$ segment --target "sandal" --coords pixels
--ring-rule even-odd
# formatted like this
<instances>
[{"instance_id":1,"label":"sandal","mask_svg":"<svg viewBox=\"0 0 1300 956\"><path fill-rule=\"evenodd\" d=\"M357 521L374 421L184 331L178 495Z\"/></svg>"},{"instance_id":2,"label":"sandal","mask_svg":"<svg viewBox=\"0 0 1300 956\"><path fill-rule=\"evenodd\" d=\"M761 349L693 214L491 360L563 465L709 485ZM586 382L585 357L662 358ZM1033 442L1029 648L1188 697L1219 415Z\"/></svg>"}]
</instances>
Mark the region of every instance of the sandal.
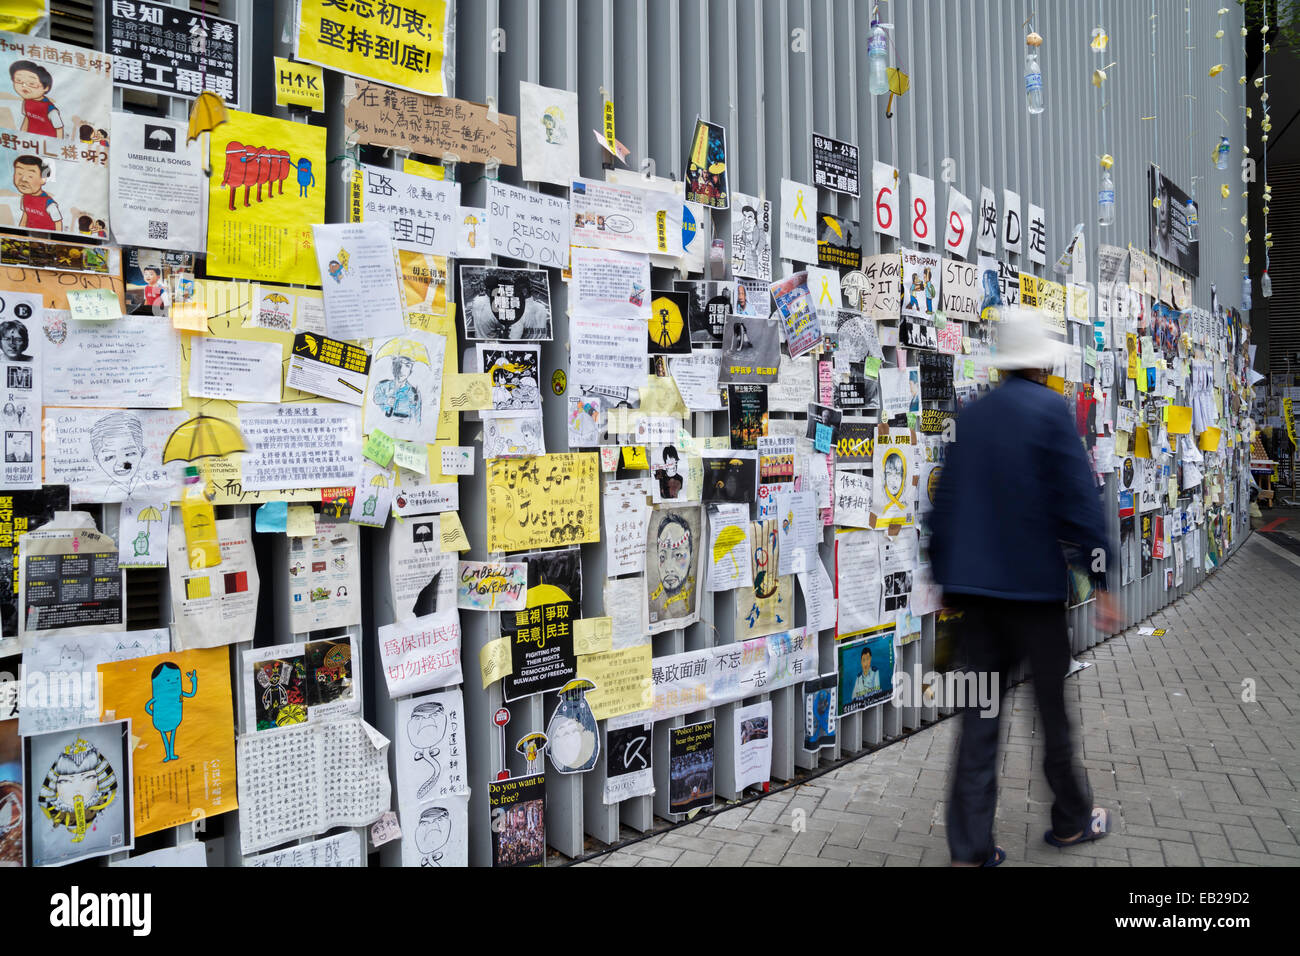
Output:
<instances>
[{"instance_id":1,"label":"sandal","mask_svg":"<svg viewBox=\"0 0 1300 956\"><path fill-rule=\"evenodd\" d=\"M1111 828L1111 816L1109 810L1099 807L1095 807L1092 812L1091 821L1081 834L1072 838L1060 838L1050 830L1045 833L1044 838L1048 844L1058 848L1065 848L1100 839L1108 834Z\"/></svg>"},{"instance_id":2,"label":"sandal","mask_svg":"<svg viewBox=\"0 0 1300 956\"><path fill-rule=\"evenodd\" d=\"M984 867L994 867L999 865L1007 859L1007 855L1004 849L1000 847L995 847L993 855L981 865Z\"/></svg>"}]
</instances>

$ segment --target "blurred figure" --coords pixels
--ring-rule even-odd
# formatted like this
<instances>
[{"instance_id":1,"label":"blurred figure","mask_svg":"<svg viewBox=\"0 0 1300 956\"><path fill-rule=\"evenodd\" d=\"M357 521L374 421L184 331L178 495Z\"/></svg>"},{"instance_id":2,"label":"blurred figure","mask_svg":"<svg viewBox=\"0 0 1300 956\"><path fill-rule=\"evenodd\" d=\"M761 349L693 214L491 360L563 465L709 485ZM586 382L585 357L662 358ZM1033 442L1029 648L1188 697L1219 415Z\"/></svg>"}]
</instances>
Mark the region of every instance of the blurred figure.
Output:
<instances>
[{"instance_id":1,"label":"blurred figure","mask_svg":"<svg viewBox=\"0 0 1300 956\"><path fill-rule=\"evenodd\" d=\"M1105 572L1112 556L1097 487L1075 425L1062 397L1047 387L1047 375L1062 354L1062 344L1049 338L1043 315L1034 309L1005 309L997 326L998 346L988 363L1002 371L1003 384L961 411L955 441L948 449L932 516L931 554L935 579L943 587L945 606L962 612L961 649L971 670L996 674L1004 694L1011 671L1027 656L1044 733L1046 776L1055 796L1046 842L1065 847L1104 836L1110 826L1110 812L1094 807L1085 772L1074 760L1063 683L1071 660L1065 611L1067 568L1062 541L1080 547L1097 588L1096 624L1109 633L1118 621L1115 600L1105 590ZM998 709L984 715L969 701L962 714L962 730L947 812L947 831L953 865L996 866L1007 856L994 842L993 825L997 799Z\"/></svg>"}]
</instances>

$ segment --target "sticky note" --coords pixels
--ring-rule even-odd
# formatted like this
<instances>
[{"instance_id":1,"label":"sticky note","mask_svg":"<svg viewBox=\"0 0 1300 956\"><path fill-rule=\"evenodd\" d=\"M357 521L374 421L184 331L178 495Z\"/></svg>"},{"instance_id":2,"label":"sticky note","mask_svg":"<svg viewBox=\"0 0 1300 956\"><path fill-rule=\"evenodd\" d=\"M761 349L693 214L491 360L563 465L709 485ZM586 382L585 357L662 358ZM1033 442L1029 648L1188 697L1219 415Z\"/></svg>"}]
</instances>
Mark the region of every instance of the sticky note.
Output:
<instances>
[{"instance_id":1,"label":"sticky note","mask_svg":"<svg viewBox=\"0 0 1300 956\"><path fill-rule=\"evenodd\" d=\"M1220 441L1221 433L1220 429L1216 427L1207 427L1201 434L1198 441L1198 448L1202 451L1216 451Z\"/></svg>"},{"instance_id":2,"label":"sticky note","mask_svg":"<svg viewBox=\"0 0 1300 956\"><path fill-rule=\"evenodd\" d=\"M288 507L286 527L286 534L291 537L303 537L315 535L315 512L311 505L299 504L293 504Z\"/></svg>"},{"instance_id":3,"label":"sticky note","mask_svg":"<svg viewBox=\"0 0 1300 956\"><path fill-rule=\"evenodd\" d=\"M1061 376L1049 375L1047 379L1047 386L1059 394L1064 394L1065 380Z\"/></svg>"},{"instance_id":4,"label":"sticky note","mask_svg":"<svg viewBox=\"0 0 1300 956\"><path fill-rule=\"evenodd\" d=\"M208 332L208 315L206 304L194 302L183 303L173 302L170 308L170 312L173 328L182 331Z\"/></svg>"},{"instance_id":5,"label":"sticky note","mask_svg":"<svg viewBox=\"0 0 1300 956\"><path fill-rule=\"evenodd\" d=\"M445 180L445 167L416 160L408 156L403 160L403 172L421 176L429 179L441 181Z\"/></svg>"},{"instance_id":6,"label":"sticky note","mask_svg":"<svg viewBox=\"0 0 1300 956\"><path fill-rule=\"evenodd\" d=\"M394 458L395 450L395 440L377 428L368 435L362 450L363 455L383 467L388 467Z\"/></svg>"},{"instance_id":7,"label":"sticky note","mask_svg":"<svg viewBox=\"0 0 1300 956\"><path fill-rule=\"evenodd\" d=\"M1140 426L1134 431L1134 453L1135 457L1147 459L1152 458L1149 435L1146 427Z\"/></svg>"},{"instance_id":8,"label":"sticky note","mask_svg":"<svg viewBox=\"0 0 1300 956\"><path fill-rule=\"evenodd\" d=\"M1192 418L1192 407L1174 405L1166 408L1169 434L1189 434L1191 430Z\"/></svg>"},{"instance_id":9,"label":"sticky note","mask_svg":"<svg viewBox=\"0 0 1300 956\"><path fill-rule=\"evenodd\" d=\"M457 512L441 512L440 517L440 531L441 551L445 552L456 551L468 551L471 547Z\"/></svg>"},{"instance_id":10,"label":"sticky note","mask_svg":"<svg viewBox=\"0 0 1300 956\"><path fill-rule=\"evenodd\" d=\"M472 475L474 471L475 457L473 448L466 446L441 446L439 450L441 458L441 470L444 475Z\"/></svg>"},{"instance_id":11,"label":"sticky note","mask_svg":"<svg viewBox=\"0 0 1300 956\"><path fill-rule=\"evenodd\" d=\"M882 363L882 359L872 356L866 356L864 359L864 372L866 377L872 379L877 379L879 370Z\"/></svg>"},{"instance_id":12,"label":"sticky note","mask_svg":"<svg viewBox=\"0 0 1300 956\"><path fill-rule=\"evenodd\" d=\"M819 452L827 454L831 451L833 428L825 423L817 422L815 432L814 449Z\"/></svg>"},{"instance_id":13,"label":"sticky note","mask_svg":"<svg viewBox=\"0 0 1300 956\"><path fill-rule=\"evenodd\" d=\"M912 412L906 412L909 429L914 431L917 427L917 414Z\"/></svg>"},{"instance_id":14,"label":"sticky note","mask_svg":"<svg viewBox=\"0 0 1300 956\"><path fill-rule=\"evenodd\" d=\"M649 470L649 464L646 449L642 446L623 446L622 451L623 466L632 470Z\"/></svg>"},{"instance_id":15,"label":"sticky note","mask_svg":"<svg viewBox=\"0 0 1300 956\"><path fill-rule=\"evenodd\" d=\"M1128 454L1130 438L1130 432L1120 430L1115 433L1114 452L1116 456L1124 456Z\"/></svg>"},{"instance_id":16,"label":"sticky note","mask_svg":"<svg viewBox=\"0 0 1300 956\"><path fill-rule=\"evenodd\" d=\"M970 354L971 348L971 341L969 336L963 336L962 341L962 350L963 354Z\"/></svg>"},{"instance_id":17,"label":"sticky note","mask_svg":"<svg viewBox=\"0 0 1300 956\"><path fill-rule=\"evenodd\" d=\"M492 400L491 373L447 375L442 398L442 404L444 409L456 412L491 409Z\"/></svg>"},{"instance_id":18,"label":"sticky note","mask_svg":"<svg viewBox=\"0 0 1300 956\"><path fill-rule=\"evenodd\" d=\"M265 533L285 532L287 529L288 503L284 501L275 501L266 503L258 508L255 514L255 531Z\"/></svg>"},{"instance_id":19,"label":"sticky note","mask_svg":"<svg viewBox=\"0 0 1300 956\"><path fill-rule=\"evenodd\" d=\"M398 466L424 475L428 474L428 464L427 445L420 443L397 441L393 446L392 460Z\"/></svg>"},{"instance_id":20,"label":"sticky note","mask_svg":"<svg viewBox=\"0 0 1300 956\"><path fill-rule=\"evenodd\" d=\"M975 361L968 359L963 359L963 380L973 380L975 377Z\"/></svg>"},{"instance_id":21,"label":"sticky note","mask_svg":"<svg viewBox=\"0 0 1300 956\"><path fill-rule=\"evenodd\" d=\"M79 290L69 290L66 295L72 319L79 321L107 321L122 318L122 308L116 293L111 289L81 289Z\"/></svg>"},{"instance_id":22,"label":"sticky note","mask_svg":"<svg viewBox=\"0 0 1300 956\"><path fill-rule=\"evenodd\" d=\"M574 623L574 655L598 653L612 650L612 617L583 618L577 619Z\"/></svg>"},{"instance_id":23,"label":"sticky note","mask_svg":"<svg viewBox=\"0 0 1300 956\"><path fill-rule=\"evenodd\" d=\"M512 673L512 669L509 638L504 636L487 642L480 651L479 659L482 683L482 688L486 689L490 684Z\"/></svg>"}]
</instances>

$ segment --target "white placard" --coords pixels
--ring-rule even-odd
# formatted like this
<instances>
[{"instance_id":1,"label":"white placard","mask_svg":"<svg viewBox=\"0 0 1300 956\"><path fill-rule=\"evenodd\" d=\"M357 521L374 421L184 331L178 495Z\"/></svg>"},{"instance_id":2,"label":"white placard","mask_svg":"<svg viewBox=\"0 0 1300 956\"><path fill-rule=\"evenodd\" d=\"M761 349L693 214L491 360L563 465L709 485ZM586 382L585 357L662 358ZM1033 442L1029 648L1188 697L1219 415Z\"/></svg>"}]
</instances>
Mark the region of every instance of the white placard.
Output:
<instances>
[{"instance_id":1,"label":"white placard","mask_svg":"<svg viewBox=\"0 0 1300 956\"><path fill-rule=\"evenodd\" d=\"M191 396L229 401L278 402L281 397L281 374L282 348L280 343L193 336L188 391Z\"/></svg>"},{"instance_id":2,"label":"white placard","mask_svg":"<svg viewBox=\"0 0 1300 956\"><path fill-rule=\"evenodd\" d=\"M569 203L565 200L490 180L487 184L487 208L492 254L563 269L569 265L570 223Z\"/></svg>"},{"instance_id":3,"label":"white placard","mask_svg":"<svg viewBox=\"0 0 1300 956\"><path fill-rule=\"evenodd\" d=\"M110 186L110 215L114 240L120 244L181 251L204 249L203 212L206 206L207 181L203 171L203 140L187 141L186 122L124 112L112 112L112 148L109 152Z\"/></svg>"}]
</instances>

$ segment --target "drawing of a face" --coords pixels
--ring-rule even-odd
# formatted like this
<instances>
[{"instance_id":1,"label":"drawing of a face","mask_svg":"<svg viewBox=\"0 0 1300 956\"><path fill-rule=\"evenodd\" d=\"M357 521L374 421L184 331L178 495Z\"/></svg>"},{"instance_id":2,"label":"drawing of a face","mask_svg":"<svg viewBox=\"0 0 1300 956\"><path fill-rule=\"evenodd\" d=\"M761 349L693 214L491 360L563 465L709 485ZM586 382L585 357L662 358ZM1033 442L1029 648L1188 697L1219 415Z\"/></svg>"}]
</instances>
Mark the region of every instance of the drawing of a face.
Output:
<instances>
[{"instance_id":1,"label":"drawing of a face","mask_svg":"<svg viewBox=\"0 0 1300 956\"><path fill-rule=\"evenodd\" d=\"M18 68L12 70L11 75L13 89L18 96L25 100L31 100L40 99L48 93L50 88L33 69Z\"/></svg>"},{"instance_id":2,"label":"drawing of a face","mask_svg":"<svg viewBox=\"0 0 1300 956\"><path fill-rule=\"evenodd\" d=\"M24 326L19 322L10 320L0 324L0 350L6 359L13 361L25 361L31 358L24 353L30 341Z\"/></svg>"},{"instance_id":3,"label":"drawing of a face","mask_svg":"<svg viewBox=\"0 0 1300 956\"><path fill-rule=\"evenodd\" d=\"M757 230L757 216L756 211L753 207L745 206L742 211L741 234L747 242L752 240Z\"/></svg>"},{"instance_id":4,"label":"drawing of a face","mask_svg":"<svg viewBox=\"0 0 1300 956\"><path fill-rule=\"evenodd\" d=\"M886 489L891 498L898 498L902 491L905 475L905 463L900 453L893 452L886 459L884 463L884 480Z\"/></svg>"},{"instance_id":5,"label":"drawing of a face","mask_svg":"<svg viewBox=\"0 0 1300 956\"><path fill-rule=\"evenodd\" d=\"M664 517L660 522L656 538L657 543L660 581L668 593L674 594L680 591L686 582L690 567L693 547L692 534L685 520L677 515L671 514Z\"/></svg>"},{"instance_id":6,"label":"drawing of a face","mask_svg":"<svg viewBox=\"0 0 1300 956\"><path fill-rule=\"evenodd\" d=\"M44 187L47 175L47 167L38 158L30 156L23 156L13 161L13 183L18 192L25 195L38 195Z\"/></svg>"},{"instance_id":7,"label":"drawing of a face","mask_svg":"<svg viewBox=\"0 0 1300 956\"><path fill-rule=\"evenodd\" d=\"M129 491L136 480L145 451L142 428L139 419L125 412L119 412L98 420L92 428L90 439L94 459L102 471L111 478L114 484Z\"/></svg>"},{"instance_id":8,"label":"drawing of a face","mask_svg":"<svg viewBox=\"0 0 1300 956\"><path fill-rule=\"evenodd\" d=\"M394 379L399 383L406 381L410 376L413 366L413 362L409 357L403 356L398 356L393 358L392 365Z\"/></svg>"},{"instance_id":9,"label":"drawing of a face","mask_svg":"<svg viewBox=\"0 0 1300 956\"><path fill-rule=\"evenodd\" d=\"M447 842L450 836L451 822L449 812L443 807L431 807L421 813L416 830L415 843L420 852L426 856L425 865L435 865L440 861L442 854L438 852Z\"/></svg>"},{"instance_id":10,"label":"drawing of a face","mask_svg":"<svg viewBox=\"0 0 1300 956\"><path fill-rule=\"evenodd\" d=\"M447 716L442 704L435 702L424 702L415 707L409 719L407 728L408 738L413 746L423 749L435 746L444 738L447 728Z\"/></svg>"}]
</instances>

